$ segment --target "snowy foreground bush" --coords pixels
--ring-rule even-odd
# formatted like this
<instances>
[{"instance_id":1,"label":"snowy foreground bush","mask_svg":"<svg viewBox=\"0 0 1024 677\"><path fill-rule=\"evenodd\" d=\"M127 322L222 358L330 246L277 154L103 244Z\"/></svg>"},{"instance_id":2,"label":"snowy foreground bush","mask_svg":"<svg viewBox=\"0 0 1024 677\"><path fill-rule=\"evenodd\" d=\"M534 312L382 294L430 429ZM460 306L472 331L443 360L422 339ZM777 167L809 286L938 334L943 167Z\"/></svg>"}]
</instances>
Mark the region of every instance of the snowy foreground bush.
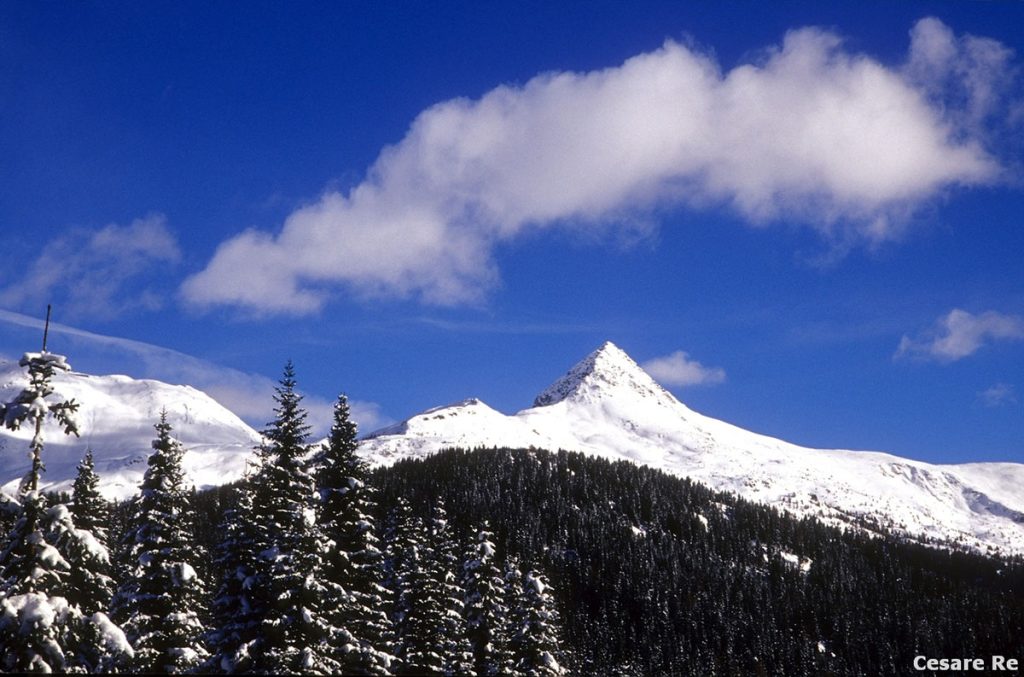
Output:
<instances>
[{"instance_id":1,"label":"snowy foreground bush","mask_svg":"<svg viewBox=\"0 0 1024 677\"><path fill-rule=\"evenodd\" d=\"M122 659L130 659L134 653L123 631L101 611L85 617L77 606L70 605L64 597L50 597L39 591L0 598L0 635L5 636L3 662L0 666L6 672L103 672L112 668Z\"/></svg>"}]
</instances>

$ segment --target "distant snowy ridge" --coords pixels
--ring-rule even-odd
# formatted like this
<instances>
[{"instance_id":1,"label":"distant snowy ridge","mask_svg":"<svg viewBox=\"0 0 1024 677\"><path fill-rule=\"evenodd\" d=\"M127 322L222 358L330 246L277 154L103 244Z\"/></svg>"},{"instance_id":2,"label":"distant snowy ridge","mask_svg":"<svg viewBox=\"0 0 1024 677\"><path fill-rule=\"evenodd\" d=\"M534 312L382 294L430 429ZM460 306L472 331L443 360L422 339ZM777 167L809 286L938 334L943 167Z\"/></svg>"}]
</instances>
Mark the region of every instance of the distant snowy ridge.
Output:
<instances>
[{"instance_id":1,"label":"distant snowy ridge","mask_svg":"<svg viewBox=\"0 0 1024 677\"><path fill-rule=\"evenodd\" d=\"M58 396L65 399L75 399L81 406L76 416L81 437L70 437L51 424L45 425L43 458L46 468L42 478L43 489L69 491L78 465L88 448L92 448L101 492L109 498L124 498L135 493L146 469L152 441L157 436L153 427L165 409L175 437L182 442L186 451L183 462L188 478L199 488L223 484L240 478L245 468L246 459L260 438L257 432L206 394L190 386L172 385L153 380L142 380L120 375L96 376L75 372L54 374L52 381ZM32 430L25 428L15 432L0 428L0 480L6 493L13 494L30 464L27 447ZM27 382L25 370L12 363L0 362L0 401L10 400Z\"/></svg>"},{"instance_id":2,"label":"distant snowy ridge","mask_svg":"<svg viewBox=\"0 0 1024 677\"><path fill-rule=\"evenodd\" d=\"M692 411L656 382L619 348L606 342L540 394L531 408L506 416L476 398L434 408L369 435L359 449L373 464L389 464L403 458L421 458L448 447L511 447L573 450L613 460L624 459L701 481L709 486L842 526L865 518L918 538L957 542L982 550L991 547L1024 554L1024 465L1012 463L930 464L876 452L809 449L738 428ZM56 374L53 381L58 395L78 401L81 438L69 437L53 425L45 428L43 488L68 490L87 447L93 450L101 491L111 499L134 495L144 472L161 409L166 409L174 434L186 448L184 464L189 479L199 488L224 484L241 478L259 434L209 396L193 388L121 376L94 376L73 372ZM27 428L14 432L0 429L0 482L4 491L12 494L29 466ZM0 363L0 400L7 401L27 383L24 370L11 363Z\"/></svg>"},{"instance_id":3,"label":"distant snowy ridge","mask_svg":"<svg viewBox=\"0 0 1024 677\"><path fill-rule=\"evenodd\" d=\"M754 433L694 412L665 390L616 345L607 342L537 396L533 406L508 417L475 398L432 409L372 434L361 443L361 450L372 463L390 464L402 458L427 456L447 447L480 447L499 446L573 450L614 460L625 459L703 482L717 489L736 492L743 497L844 526L864 518L917 538L956 542L977 549L997 548L1007 553L1024 551L1024 464L984 463L957 465L934 465L877 452L810 449Z\"/></svg>"}]
</instances>

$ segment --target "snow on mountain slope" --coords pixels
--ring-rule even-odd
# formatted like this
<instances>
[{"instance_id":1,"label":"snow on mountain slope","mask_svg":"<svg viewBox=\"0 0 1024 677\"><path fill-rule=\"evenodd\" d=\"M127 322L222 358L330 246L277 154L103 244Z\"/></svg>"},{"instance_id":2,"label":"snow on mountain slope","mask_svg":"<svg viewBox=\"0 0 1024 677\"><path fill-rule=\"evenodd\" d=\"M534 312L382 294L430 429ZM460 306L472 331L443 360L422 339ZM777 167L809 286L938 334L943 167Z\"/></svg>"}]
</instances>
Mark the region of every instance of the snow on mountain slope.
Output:
<instances>
[{"instance_id":1,"label":"snow on mountain slope","mask_svg":"<svg viewBox=\"0 0 1024 677\"><path fill-rule=\"evenodd\" d=\"M446 447L508 446L574 450L614 460L625 459L695 480L803 515L813 515L833 524L848 525L864 518L918 538L960 542L972 548L1024 552L1024 465L1008 463L934 465L876 452L809 449L738 428L690 410L643 371L630 357L608 342L541 393L530 408L508 417L475 399L431 410L371 435L361 443L361 450L372 463L390 463L405 457L422 457Z\"/></svg>"},{"instance_id":2,"label":"snow on mountain slope","mask_svg":"<svg viewBox=\"0 0 1024 677\"><path fill-rule=\"evenodd\" d=\"M246 459L260 436L236 416L204 393L191 387L173 385L151 380L138 380L119 375L99 376L70 372L56 374L52 381L58 397L76 400L81 406L76 416L81 437L67 437L58 427L48 424L44 429L43 459L46 467L42 484L45 489L69 490L86 449L92 448L101 492L109 498L123 498L135 493L145 471L160 414L165 408L175 437L181 441L186 451L182 461L186 474L200 488L229 482L239 478L244 471ZM0 478L4 480L3 490L14 494L21 478L29 469L28 441L33 433L25 427L17 432L0 428ZM13 363L0 363L0 400L9 401L27 382L25 371Z\"/></svg>"},{"instance_id":3,"label":"snow on mountain slope","mask_svg":"<svg viewBox=\"0 0 1024 677\"><path fill-rule=\"evenodd\" d=\"M428 410L405 421L372 433L376 440L387 440L387 444L365 443L359 448L372 464L390 464L402 458L417 457L434 452L442 448L455 446L468 447L480 446L482 439L504 440L503 444L518 447L557 448L557 441L529 429L517 418L507 416L493 409L478 399L471 398L461 402ZM488 446L493 446L492 442L484 442Z\"/></svg>"}]
</instances>

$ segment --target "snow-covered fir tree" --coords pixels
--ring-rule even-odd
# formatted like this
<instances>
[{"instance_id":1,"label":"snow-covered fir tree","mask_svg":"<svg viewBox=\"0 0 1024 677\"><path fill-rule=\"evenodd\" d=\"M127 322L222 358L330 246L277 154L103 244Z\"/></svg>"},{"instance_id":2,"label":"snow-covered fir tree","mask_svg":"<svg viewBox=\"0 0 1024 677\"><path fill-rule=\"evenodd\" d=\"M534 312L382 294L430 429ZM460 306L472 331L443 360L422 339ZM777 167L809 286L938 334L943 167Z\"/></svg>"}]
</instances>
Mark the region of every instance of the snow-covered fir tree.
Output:
<instances>
[{"instance_id":1,"label":"snow-covered fir tree","mask_svg":"<svg viewBox=\"0 0 1024 677\"><path fill-rule=\"evenodd\" d=\"M78 436L77 423L73 417L79 406L74 400L47 401L55 392L51 381L56 371L71 371L65 356L46 352L44 339L44 351L37 353L25 353L19 362L20 366L27 368L29 379L27 387L21 390L13 401L0 404L0 417L5 427L11 430L17 430L28 420L34 425L34 434L30 442L31 469L21 482L21 492L37 491L41 474L44 470L42 451L44 447L43 424L47 419L52 419L63 428L65 434Z\"/></svg>"},{"instance_id":2,"label":"snow-covered fir tree","mask_svg":"<svg viewBox=\"0 0 1024 677\"><path fill-rule=\"evenodd\" d=\"M388 592L382 585L383 557L375 531L373 487L367 483L368 471L366 464L357 454L357 426L351 419L347 397L340 395L334 407L334 418L329 437L316 459L320 527L328 542L324 560L323 579L329 590L328 618L337 631L336 650L344 671L359 674L389 674L392 657L389 652L391 624L385 609Z\"/></svg>"},{"instance_id":3,"label":"snow-covered fir tree","mask_svg":"<svg viewBox=\"0 0 1024 677\"><path fill-rule=\"evenodd\" d=\"M69 506L59 503L46 510L47 538L68 565L68 570L57 589L70 605L72 616L80 616L69 636L68 649L72 667L90 672L108 672L120 670L128 665L134 654L123 630L111 621L107 614L115 589L115 583L110 574L111 566L109 550L91 530L77 527Z\"/></svg>"},{"instance_id":4,"label":"snow-covered fir tree","mask_svg":"<svg viewBox=\"0 0 1024 677\"><path fill-rule=\"evenodd\" d=\"M394 593L393 624L395 635L394 652L399 662L395 673L402 675L441 674L443 662L438 650L439 640L430 621L431 614L439 613L436 597L432 597L427 564L426 529L422 519L414 515L408 500L400 497L390 514L387 534L388 584Z\"/></svg>"},{"instance_id":5,"label":"snow-covered fir tree","mask_svg":"<svg viewBox=\"0 0 1024 677\"><path fill-rule=\"evenodd\" d=\"M77 606L86 614L108 611L115 589L115 583L111 575L110 555L106 546L91 530L79 528L70 509L62 503L47 509L48 539L69 565L69 571L62 581L60 590L70 603Z\"/></svg>"},{"instance_id":6,"label":"snow-covered fir tree","mask_svg":"<svg viewBox=\"0 0 1024 677\"><path fill-rule=\"evenodd\" d=\"M468 548L463 565L464 586L466 593L464 614L466 619L467 632L474 655L474 669L479 677L487 677L512 673L513 662L509 644L508 623L508 610L504 593L504 577L496 561L496 547L493 541L494 534L489 531L489 525L485 522L477 534L476 541Z\"/></svg>"},{"instance_id":7,"label":"snow-covered fir tree","mask_svg":"<svg viewBox=\"0 0 1024 677\"><path fill-rule=\"evenodd\" d=\"M116 672L132 655L132 649L121 629L102 612L86 615L64 597L31 590L25 593L0 595L0 672L9 673L58 672L99 673Z\"/></svg>"},{"instance_id":8,"label":"snow-covered fir tree","mask_svg":"<svg viewBox=\"0 0 1024 677\"><path fill-rule=\"evenodd\" d=\"M74 647L77 643L76 628L81 622L81 614L60 594L65 579L70 571L70 565L45 538L45 498L36 491L30 491L23 495L21 515L7 539L5 547L0 556L0 641L0 668L5 672L38 672L65 671L74 666Z\"/></svg>"},{"instance_id":9,"label":"snow-covered fir tree","mask_svg":"<svg viewBox=\"0 0 1024 677\"><path fill-rule=\"evenodd\" d=\"M0 577L3 592L7 594L19 594L25 592L43 591L56 593L62 590L64 577L71 567L45 537L47 529L46 516L47 509L45 496L38 492L29 492L21 497L21 512L11 532L7 535L3 551L0 555Z\"/></svg>"},{"instance_id":10,"label":"snow-covered fir tree","mask_svg":"<svg viewBox=\"0 0 1024 677\"><path fill-rule=\"evenodd\" d=\"M109 561L105 547L87 530L75 528L70 511L62 503L49 507L38 486L43 470L43 422L50 417L68 434L78 434L73 415L78 406L74 401L46 401L55 393L51 381L56 370L70 370L65 357L44 351L26 354L19 363L29 371L29 384L11 401L0 405L0 416L5 427L16 430L28 420L34 424L34 433L29 446L32 465L21 484L18 516L0 551L0 670L7 672L98 671L114 669L120 659L132 655L123 633L101 610L109 596L110 582L99 569Z\"/></svg>"},{"instance_id":11,"label":"snow-covered fir tree","mask_svg":"<svg viewBox=\"0 0 1024 677\"><path fill-rule=\"evenodd\" d=\"M257 472L251 480L252 510L248 517L253 520L251 542L257 547L250 584L263 590L265 604L256 610L254 639L245 646L245 659L254 672L328 674L339 672L340 666L332 656L337 634L325 617L324 607L327 591L321 580L326 545L316 524L317 497L314 479L306 467L308 451L306 413L300 406L301 396L297 393L293 365L289 362L275 394L275 418L263 433L266 442L258 449L259 461Z\"/></svg>"},{"instance_id":12,"label":"snow-covered fir tree","mask_svg":"<svg viewBox=\"0 0 1024 677\"><path fill-rule=\"evenodd\" d=\"M208 636L211 655L205 670L234 674L248 671L252 664L251 649L258 643L261 620L266 616L268 600L265 588L257 584L259 573L257 566L258 553L262 550L258 545L255 524L252 517L254 468L237 488L237 504L226 512L221 524L223 536L218 548L217 563L219 570L223 572L221 582L212 604L214 623Z\"/></svg>"},{"instance_id":13,"label":"snow-covered fir tree","mask_svg":"<svg viewBox=\"0 0 1024 677\"><path fill-rule=\"evenodd\" d=\"M68 507L69 515L60 515L56 518L65 523L62 537L57 543L58 548L72 565L67 585L67 595L70 602L78 604L84 612L108 611L115 588L107 540L107 526L110 521L110 506L97 489L99 479L94 470L92 451L88 450L80 465L73 485L72 502Z\"/></svg>"},{"instance_id":14,"label":"snow-covered fir tree","mask_svg":"<svg viewBox=\"0 0 1024 677\"><path fill-rule=\"evenodd\" d=\"M107 541L107 531L110 520L110 506L98 490L99 478L95 471L92 448L86 451L81 463L77 467L77 471L72 490L72 501L70 507L77 528L89 530L97 540L104 545L110 545Z\"/></svg>"},{"instance_id":15,"label":"snow-covered fir tree","mask_svg":"<svg viewBox=\"0 0 1024 677\"><path fill-rule=\"evenodd\" d=\"M204 587L196 572L197 553L193 547L192 518L185 478L181 464L183 452L180 443L171 436L172 429L163 412L156 427L157 434L139 494L134 503L125 542L128 558L133 568L119 589L116 602L116 616L121 622L135 650L132 670L150 673L173 673L190 671L202 663L207 653L202 641L205 630L203 621L205 594Z\"/></svg>"},{"instance_id":16,"label":"snow-covered fir tree","mask_svg":"<svg viewBox=\"0 0 1024 677\"><path fill-rule=\"evenodd\" d=\"M70 371L66 357L44 351L40 353L25 353L18 365L28 368L29 382L10 402L0 403L0 419L9 430L18 430L27 420L32 423L35 431L29 446L32 465L20 484L20 511L14 527L9 534L0 558L0 575L5 593L56 591L61 581L60 573L67 564L45 540L42 523L46 501L37 488L44 468L41 452L44 447L43 423L49 417L64 425L66 434L79 434L73 415L78 406L73 400L67 401L46 402L55 392L51 382L55 370Z\"/></svg>"},{"instance_id":17,"label":"snow-covered fir tree","mask_svg":"<svg viewBox=\"0 0 1024 677\"><path fill-rule=\"evenodd\" d=\"M506 624L502 632L508 639L508 652L507 673L515 674L520 655L519 648L521 637L521 630L525 620L525 615L522 603L523 592L522 583L522 574L517 557L509 556L504 563L502 575L502 594L503 604L507 611Z\"/></svg>"},{"instance_id":18,"label":"snow-covered fir tree","mask_svg":"<svg viewBox=\"0 0 1024 677\"><path fill-rule=\"evenodd\" d=\"M511 643L516 673L528 676L553 676L567 674L560 638L561 631L558 613L546 577L532 568L520 577L515 567L507 570L506 579L509 593L518 597L518 604L513 611L513 632Z\"/></svg>"},{"instance_id":19,"label":"snow-covered fir tree","mask_svg":"<svg viewBox=\"0 0 1024 677\"><path fill-rule=\"evenodd\" d=\"M438 591L440 611L437 621L443 641L440 646L443 663L443 674L448 675L475 675L473 650L467 634L467 623L463 612L466 592L462 584L462 564L458 554L459 548L451 528L444 502L439 500L433 507L428 533L429 558L428 563L431 578Z\"/></svg>"},{"instance_id":20,"label":"snow-covered fir tree","mask_svg":"<svg viewBox=\"0 0 1024 677\"><path fill-rule=\"evenodd\" d=\"M394 618L396 634L396 653L400 660L397 674L420 675L473 674L472 651L466 636L462 607L464 592L458 582L457 560L443 508L439 506L429 523L413 514L407 501L400 499L392 515L389 530L389 555L392 584L396 595Z\"/></svg>"}]
</instances>

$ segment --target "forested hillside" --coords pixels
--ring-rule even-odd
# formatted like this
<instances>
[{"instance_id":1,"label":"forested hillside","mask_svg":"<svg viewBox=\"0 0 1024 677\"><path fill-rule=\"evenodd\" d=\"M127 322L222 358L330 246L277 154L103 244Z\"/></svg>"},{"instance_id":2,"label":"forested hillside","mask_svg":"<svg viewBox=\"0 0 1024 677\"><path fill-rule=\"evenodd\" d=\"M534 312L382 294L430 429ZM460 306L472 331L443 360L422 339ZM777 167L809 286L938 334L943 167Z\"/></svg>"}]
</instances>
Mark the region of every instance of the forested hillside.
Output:
<instances>
[{"instance_id":1,"label":"forested hillside","mask_svg":"<svg viewBox=\"0 0 1024 677\"><path fill-rule=\"evenodd\" d=\"M890 674L907 672L915 655L940 656L1016 655L1024 635L1024 569L1019 559L1011 562L840 531L809 520L795 520L769 508L713 492L698 484L624 462L611 463L574 453L495 450L450 450L422 462L406 462L376 472L383 507L401 497L420 507L442 498L461 532L487 518L503 551L499 554L537 563L549 572L562 614L566 641L583 673L674 674Z\"/></svg>"},{"instance_id":2,"label":"forested hillside","mask_svg":"<svg viewBox=\"0 0 1024 677\"><path fill-rule=\"evenodd\" d=\"M450 537L466 548L485 522L493 536L496 563L511 560L547 573L561 620L562 646L567 665L580 674L900 674L908 671L915 656L1014 656L1024 635L1024 563L935 548L826 527L813 520L797 520L771 508L712 491L699 484L625 462L612 463L575 453L501 449L452 450L421 460L404 462L374 471L371 482L379 488L377 518L385 522L398 505L427 520L439 504L446 506ZM230 487L200 496L211 522L220 505L231 501Z\"/></svg>"}]
</instances>

